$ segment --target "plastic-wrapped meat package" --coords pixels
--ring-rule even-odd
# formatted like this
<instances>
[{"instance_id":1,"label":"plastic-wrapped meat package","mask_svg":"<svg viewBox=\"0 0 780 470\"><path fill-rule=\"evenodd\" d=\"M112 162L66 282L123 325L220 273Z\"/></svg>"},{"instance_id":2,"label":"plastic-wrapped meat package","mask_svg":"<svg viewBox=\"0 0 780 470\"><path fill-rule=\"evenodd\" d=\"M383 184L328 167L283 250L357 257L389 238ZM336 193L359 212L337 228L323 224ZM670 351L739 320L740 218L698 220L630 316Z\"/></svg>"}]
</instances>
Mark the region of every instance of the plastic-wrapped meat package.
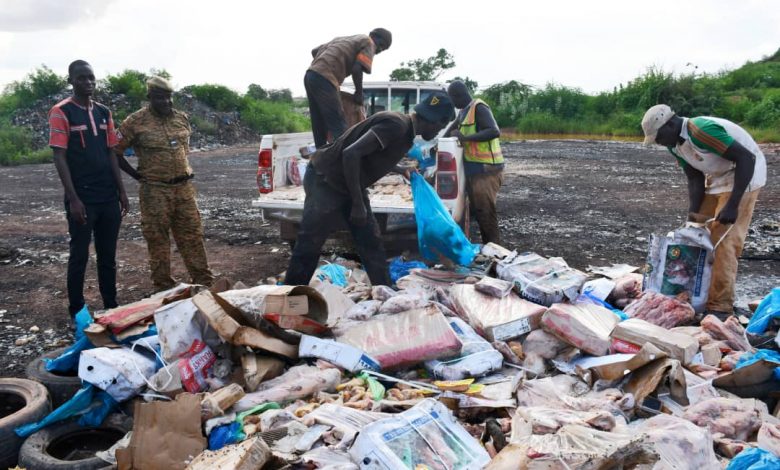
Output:
<instances>
[{"instance_id":1,"label":"plastic-wrapped meat package","mask_svg":"<svg viewBox=\"0 0 780 470\"><path fill-rule=\"evenodd\" d=\"M430 303L430 299L424 291L417 291L410 293L403 292L390 298L383 303L379 309L379 314L394 314L424 307Z\"/></svg>"},{"instance_id":2,"label":"plastic-wrapped meat package","mask_svg":"<svg viewBox=\"0 0 780 470\"><path fill-rule=\"evenodd\" d=\"M664 295L656 292L647 291L640 297L632 302L624 309L624 313L633 318L638 318L668 329L684 324L690 323L693 319L695 315L693 307L688 303Z\"/></svg>"},{"instance_id":3,"label":"plastic-wrapped meat package","mask_svg":"<svg viewBox=\"0 0 780 470\"><path fill-rule=\"evenodd\" d=\"M554 433L564 425L575 424L586 426L605 431L611 431L616 425L615 417L607 411L603 410L583 411L578 411L545 407L521 407L517 409L517 413L531 425L533 434L545 434Z\"/></svg>"},{"instance_id":4,"label":"plastic-wrapped meat package","mask_svg":"<svg viewBox=\"0 0 780 470\"><path fill-rule=\"evenodd\" d=\"M610 344L610 334L620 320L614 313L607 309L596 305L582 303L577 305L569 304L553 304L542 317L541 325L544 330L556 336L563 341L594 356L602 356L608 353Z\"/></svg>"},{"instance_id":5,"label":"plastic-wrapped meat package","mask_svg":"<svg viewBox=\"0 0 780 470\"><path fill-rule=\"evenodd\" d=\"M517 402L518 408L525 407L547 407L555 409L565 409L577 411L606 411L615 416L623 414L623 407L633 407L632 398L630 394L623 395L617 390L608 394L604 392L590 392L590 387L582 381L566 375L559 375L542 379L528 380L521 384L517 391Z\"/></svg>"},{"instance_id":6,"label":"plastic-wrapped meat package","mask_svg":"<svg viewBox=\"0 0 780 470\"><path fill-rule=\"evenodd\" d=\"M546 309L540 306L523 299L512 293L502 298L498 298L478 292L473 285L461 284L451 287L450 294L459 315L466 320L477 332L491 341L503 341L518 337L538 328L540 320Z\"/></svg>"},{"instance_id":7,"label":"plastic-wrapped meat package","mask_svg":"<svg viewBox=\"0 0 780 470\"><path fill-rule=\"evenodd\" d=\"M643 275L636 273L631 273L614 280L615 286L607 299L610 304L618 308L624 308L634 299L639 297L642 293L643 281Z\"/></svg>"},{"instance_id":8,"label":"plastic-wrapped meat package","mask_svg":"<svg viewBox=\"0 0 780 470\"><path fill-rule=\"evenodd\" d=\"M627 432L607 432L580 425L572 424L564 426L554 434L531 434L515 439L496 456L486 470L552 470L629 468L623 466L629 457L634 462L651 465L657 461L657 457L648 452L643 446L643 436L631 434Z\"/></svg>"},{"instance_id":9,"label":"plastic-wrapped meat package","mask_svg":"<svg viewBox=\"0 0 780 470\"><path fill-rule=\"evenodd\" d=\"M564 350L573 346L559 339L555 336L540 329L529 333L523 342L523 350L524 354L536 354L545 359L553 359Z\"/></svg>"},{"instance_id":10,"label":"plastic-wrapped meat package","mask_svg":"<svg viewBox=\"0 0 780 470\"><path fill-rule=\"evenodd\" d=\"M471 327L459 318L449 318L450 325L462 343L463 347L459 356L453 358L428 361L424 364L426 368L437 380L460 380L472 377L481 377L501 368L503 364L503 355L494 349L491 344L478 335Z\"/></svg>"},{"instance_id":11,"label":"plastic-wrapped meat package","mask_svg":"<svg viewBox=\"0 0 780 470\"><path fill-rule=\"evenodd\" d=\"M733 349L739 351L751 351L752 348L747 339L745 331L734 316L730 316L724 323L714 315L707 315L701 322L702 328L711 336L717 340L723 340Z\"/></svg>"},{"instance_id":12,"label":"plastic-wrapped meat package","mask_svg":"<svg viewBox=\"0 0 780 470\"><path fill-rule=\"evenodd\" d=\"M763 423L758 433L757 440L759 447L771 452L778 457L780 457L780 425L771 423L767 421Z\"/></svg>"},{"instance_id":13,"label":"plastic-wrapped meat package","mask_svg":"<svg viewBox=\"0 0 780 470\"><path fill-rule=\"evenodd\" d=\"M381 301L383 302L398 294L398 292L387 286L383 286L373 286L371 290L371 299Z\"/></svg>"},{"instance_id":14,"label":"plastic-wrapped meat package","mask_svg":"<svg viewBox=\"0 0 780 470\"><path fill-rule=\"evenodd\" d=\"M351 320L366 320L377 314L382 304L382 301L376 300L368 300L357 303L346 312L344 318Z\"/></svg>"},{"instance_id":15,"label":"plastic-wrapped meat package","mask_svg":"<svg viewBox=\"0 0 780 470\"><path fill-rule=\"evenodd\" d=\"M484 468L490 461L490 457L480 443L469 434L444 405L432 399L426 399L411 409L389 418L378 421L363 428L349 452L355 462L358 462L361 469L392 470L403 468L424 468L432 470L478 470Z\"/></svg>"},{"instance_id":16,"label":"plastic-wrapped meat package","mask_svg":"<svg viewBox=\"0 0 780 470\"><path fill-rule=\"evenodd\" d=\"M391 315L378 315L364 322L360 322L339 334L337 340L360 349L380 363L382 369L391 369L414 365L429 360L456 356L461 352L462 344L444 316L435 305Z\"/></svg>"},{"instance_id":17,"label":"plastic-wrapped meat package","mask_svg":"<svg viewBox=\"0 0 780 470\"><path fill-rule=\"evenodd\" d=\"M690 406L685 412L683 417L699 426L706 427L713 433L721 433L727 438L745 441L749 440L752 435L756 433L762 424L759 410L750 404L750 400L746 400L723 398L714 398Z\"/></svg>"},{"instance_id":18,"label":"plastic-wrapped meat package","mask_svg":"<svg viewBox=\"0 0 780 470\"><path fill-rule=\"evenodd\" d=\"M504 297L510 293L514 285L510 282L486 276L475 284L475 289L480 292L495 297L500 298Z\"/></svg>"},{"instance_id":19,"label":"plastic-wrapped meat package","mask_svg":"<svg viewBox=\"0 0 780 470\"><path fill-rule=\"evenodd\" d=\"M310 397L321 391L335 391L335 387L341 382L341 372L337 369L332 368L323 370L313 366L302 365L290 368L287 372L280 376L262 383L258 386L257 391L247 394L234 405L234 411L244 411L266 402L287 402Z\"/></svg>"},{"instance_id":20,"label":"plastic-wrapped meat package","mask_svg":"<svg viewBox=\"0 0 780 470\"><path fill-rule=\"evenodd\" d=\"M660 457L660 461L653 469L658 470L687 470L714 469L721 468L713 448L713 439L709 431L684 419L664 414L660 414L644 421L636 427L637 431L645 434Z\"/></svg>"},{"instance_id":21,"label":"plastic-wrapped meat package","mask_svg":"<svg viewBox=\"0 0 780 470\"><path fill-rule=\"evenodd\" d=\"M522 253L507 257L499 262L496 268L499 278L506 281L512 282L523 297L541 305L549 306L567 299L574 300L577 296L581 287L587 279L587 275L580 271L570 268L562 258L546 258L534 253Z\"/></svg>"}]
</instances>

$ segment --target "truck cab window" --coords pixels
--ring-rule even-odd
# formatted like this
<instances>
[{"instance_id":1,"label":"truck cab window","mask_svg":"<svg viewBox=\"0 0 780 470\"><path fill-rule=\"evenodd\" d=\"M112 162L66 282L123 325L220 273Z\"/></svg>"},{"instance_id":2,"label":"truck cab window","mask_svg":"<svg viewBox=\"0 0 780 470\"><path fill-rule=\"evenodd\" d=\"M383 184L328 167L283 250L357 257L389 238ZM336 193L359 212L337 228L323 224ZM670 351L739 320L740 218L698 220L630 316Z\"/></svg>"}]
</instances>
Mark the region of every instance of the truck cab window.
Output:
<instances>
[{"instance_id":1,"label":"truck cab window","mask_svg":"<svg viewBox=\"0 0 780 470\"><path fill-rule=\"evenodd\" d=\"M370 116L378 112L389 110L388 109L387 89L369 90L364 88L363 92L364 96L364 104L367 116Z\"/></svg>"},{"instance_id":2,"label":"truck cab window","mask_svg":"<svg viewBox=\"0 0 780 470\"><path fill-rule=\"evenodd\" d=\"M392 111L401 112L408 115L410 112L417 103L417 89L395 89L391 91L391 105L390 110Z\"/></svg>"}]
</instances>

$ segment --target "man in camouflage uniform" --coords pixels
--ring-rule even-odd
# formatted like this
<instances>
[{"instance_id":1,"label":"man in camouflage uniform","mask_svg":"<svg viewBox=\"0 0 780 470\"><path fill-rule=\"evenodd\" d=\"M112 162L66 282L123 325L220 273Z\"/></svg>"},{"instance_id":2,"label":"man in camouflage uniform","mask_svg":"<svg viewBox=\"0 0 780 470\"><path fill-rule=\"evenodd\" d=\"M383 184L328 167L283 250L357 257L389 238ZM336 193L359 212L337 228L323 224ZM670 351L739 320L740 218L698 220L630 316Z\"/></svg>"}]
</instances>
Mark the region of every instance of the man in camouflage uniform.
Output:
<instances>
[{"instance_id":1,"label":"man in camouflage uniform","mask_svg":"<svg viewBox=\"0 0 780 470\"><path fill-rule=\"evenodd\" d=\"M187 158L191 128L186 114L173 108L172 99L173 88L168 81L160 77L152 77L147 82L149 105L127 117L117 132L119 144L115 147L121 169L141 183L139 189L142 231L148 246L151 275L155 290L165 290L175 285L170 268L170 234L171 232L193 283L210 285L214 279L207 262L202 224L196 201L196 192L191 180L194 176ZM124 151L132 146L138 158L138 169L133 168L123 156Z\"/></svg>"}]
</instances>

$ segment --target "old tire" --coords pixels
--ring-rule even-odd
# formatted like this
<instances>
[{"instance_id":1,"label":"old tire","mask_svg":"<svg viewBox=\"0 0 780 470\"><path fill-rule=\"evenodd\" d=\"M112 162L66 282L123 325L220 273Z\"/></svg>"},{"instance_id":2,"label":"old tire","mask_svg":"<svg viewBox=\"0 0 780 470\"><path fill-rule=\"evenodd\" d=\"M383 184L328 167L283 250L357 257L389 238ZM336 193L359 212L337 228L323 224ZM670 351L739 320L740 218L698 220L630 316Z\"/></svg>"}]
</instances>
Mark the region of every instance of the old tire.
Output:
<instances>
[{"instance_id":1,"label":"old tire","mask_svg":"<svg viewBox=\"0 0 780 470\"><path fill-rule=\"evenodd\" d=\"M45 367L44 359L54 359L63 353L66 348L60 348L48 352L35 359L29 363L26 369L27 378L34 380L43 384L48 389L52 404L55 409L71 398L82 386L81 381L76 373L60 375L60 374L47 371Z\"/></svg>"},{"instance_id":2,"label":"old tire","mask_svg":"<svg viewBox=\"0 0 780 470\"><path fill-rule=\"evenodd\" d=\"M16 466L19 450L24 440L15 434L14 429L21 425L36 422L44 417L51 411L51 407L48 392L44 386L37 382L25 379L9 378L2 378L0 382L0 468L10 468Z\"/></svg>"},{"instance_id":3,"label":"old tire","mask_svg":"<svg viewBox=\"0 0 780 470\"><path fill-rule=\"evenodd\" d=\"M21 447L19 455L19 466L31 470L89 470L105 468L108 464L95 455L96 451L106 450L123 437L126 433L132 429L132 418L119 414L113 414L108 416L104 423L98 427L82 427L75 421L69 421L52 425L30 436Z\"/></svg>"}]
</instances>

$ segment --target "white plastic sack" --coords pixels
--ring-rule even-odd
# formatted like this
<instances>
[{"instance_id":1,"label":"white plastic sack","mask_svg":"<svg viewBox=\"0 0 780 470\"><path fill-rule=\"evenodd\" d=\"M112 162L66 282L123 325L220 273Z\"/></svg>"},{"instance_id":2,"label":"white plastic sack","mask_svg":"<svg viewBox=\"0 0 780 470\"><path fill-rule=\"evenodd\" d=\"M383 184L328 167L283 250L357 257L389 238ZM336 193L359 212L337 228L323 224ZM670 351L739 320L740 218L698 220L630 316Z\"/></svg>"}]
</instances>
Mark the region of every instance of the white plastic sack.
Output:
<instances>
[{"instance_id":1,"label":"white plastic sack","mask_svg":"<svg viewBox=\"0 0 780 470\"><path fill-rule=\"evenodd\" d=\"M702 312L705 308L711 279L713 246L710 237L710 232L705 227L697 226L689 226L675 230L664 237L655 235L651 236L647 261L647 269L644 280L644 289L653 291L670 296L677 296L683 293L687 294L696 312Z\"/></svg>"},{"instance_id":2,"label":"white plastic sack","mask_svg":"<svg viewBox=\"0 0 780 470\"><path fill-rule=\"evenodd\" d=\"M218 335L210 327L205 319L200 314L193 302L190 298L163 306L155 311L154 318L160 340L162 357L167 361L174 361L187 351L195 340L203 341L211 347L216 347L221 341Z\"/></svg>"},{"instance_id":3,"label":"white plastic sack","mask_svg":"<svg viewBox=\"0 0 780 470\"><path fill-rule=\"evenodd\" d=\"M518 292L525 298L540 305L549 306L567 299L574 300L577 296L581 287L587 279L586 274L572 268L561 258L545 258L535 253L526 252L519 254L510 255L498 263L496 270L499 278L514 283Z\"/></svg>"},{"instance_id":4,"label":"white plastic sack","mask_svg":"<svg viewBox=\"0 0 780 470\"><path fill-rule=\"evenodd\" d=\"M155 372L155 360L146 355L132 351L128 348L113 348L101 347L83 351L80 356L78 377L84 381L92 384L105 391L117 401L121 402L137 395L146 384L146 377L151 377Z\"/></svg>"}]
</instances>

